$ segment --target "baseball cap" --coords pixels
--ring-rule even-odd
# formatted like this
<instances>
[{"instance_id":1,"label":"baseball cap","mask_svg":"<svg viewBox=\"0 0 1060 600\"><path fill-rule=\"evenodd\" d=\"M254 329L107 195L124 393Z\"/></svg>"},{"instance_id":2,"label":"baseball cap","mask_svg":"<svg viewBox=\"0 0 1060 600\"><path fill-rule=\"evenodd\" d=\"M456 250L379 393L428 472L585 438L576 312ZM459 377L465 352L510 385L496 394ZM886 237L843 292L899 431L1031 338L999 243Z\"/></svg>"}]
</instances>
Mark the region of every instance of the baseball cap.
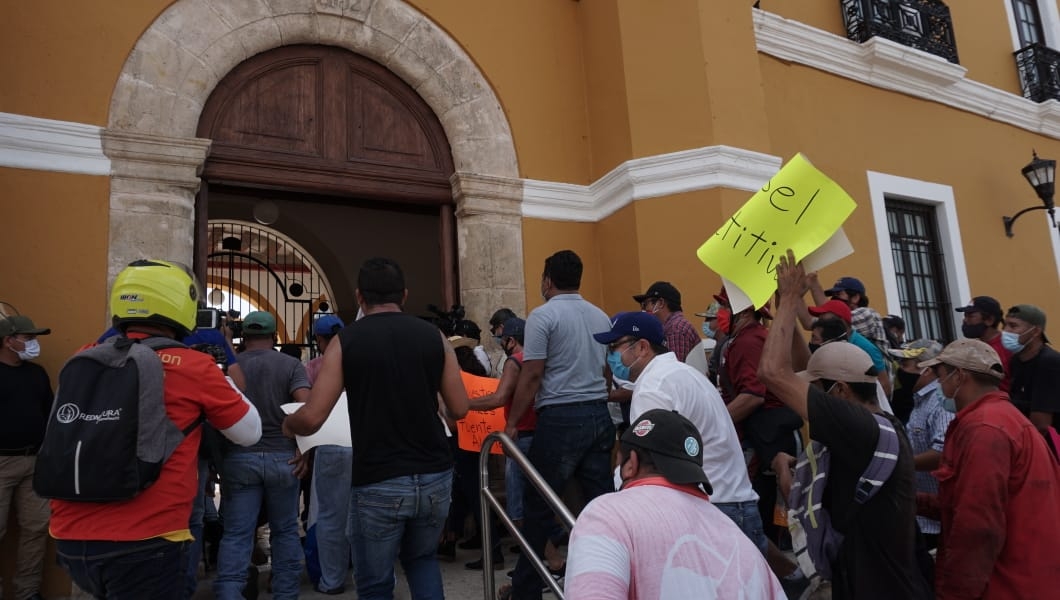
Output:
<instances>
[{"instance_id":1,"label":"baseball cap","mask_svg":"<svg viewBox=\"0 0 1060 600\"><path fill-rule=\"evenodd\" d=\"M997 352L987 344L977 339L962 338L947 345L939 355L929 360L918 363L918 368L924 368L944 364L969 371L991 376L999 380L1004 378L1005 373Z\"/></svg>"},{"instance_id":2,"label":"baseball cap","mask_svg":"<svg viewBox=\"0 0 1060 600\"><path fill-rule=\"evenodd\" d=\"M704 312L695 313L696 316L702 317L706 319L713 319L717 318L718 309L722 307L719 301L715 301L706 308Z\"/></svg>"},{"instance_id":3,"label":"baseball cap","mask_svg":"<svg viewBox=\"0 0 1060 600\"><path fill-rule=\"evenodd\" d=\"M500 336L523 336L525 331L525 320L517 317L513 317L504 321L501 330Z\"/></svg>"},{"instance_id":4,"label":"baseball cap","mask_svg":"<svg viewBox=\"0 0 1060 600\"><path fill-rule=\"evenodd\" d=\"M796 374L808 382L823 379L848 383L872 383L876 381L877 372L869 355L858 347L848 342L831 342L823 345L812 354L805 370Z\"/></svg>"},{"instance_id":5,"label":"baseball cap","mask_svg":"<svg viewBox=\"0 0 1060 600\"><path fill-rule=\"evenodd\" d=\"M1007 316L1014 317L1024 321L1031 325L1041 328L1043 341L1046 343L1050 343L1045 334L1046 320L1046 315L1041 309L1033 305L1026 304L1022 304L1011 307L1008 311Z\"/></svg>"},{"instance_id":6,"label":"baseball cap","mask_svg":"<svg viewBox=\"0 0 1060 600\"><path fill-rule=\"evenodd\" d=\"M650 298L655 299L662 299L670 301L677 305L681 305L681 294L673 285L665 281L657 281L651 285L644 294L634 295L633 298L636 302L641 303Z\"/></svg>"},{"instance_id":7,"label":"baseball cap","mask_svg":"<svg viewBox=\"0 0 1060 600\"><path fill-rule=\"evenodd\" d=\"M28 317L20 315L14 315L4 318L0 318L0 337L4 337L22 334L27 335L47 335L51 333L50 328L38 328Z\"/></svg>"},{"instance_id":8,"label":"baseball cap","mask_svg":"<svg viewBox=\"0 0 1060 600\"><path fill-rule=\"evenodd\" d=\"M980 312L994 317L996 321L1001 322L1003 313L999 301L992 297L986 296L978 296L973 298L968 305L956 308L955 311L963 313L970 312Z\"/></svg>"},{"instance_id":9,"label":"baseball cap","mask_svg":"<svg viewBox=\"0 0 1060 600\"><path fill-rule=\"evenodd\" d=\"M865 296L865 288L863 284L859 279L852 277L842 277L829 289L824 292L826 295L830 296L840 291L851 291Z\"/></svg>"},{"instance_id":10,"label":"baseball cap","mask_svg":"<svg viewBox=\"0 0 1060 600\"><path fill-rule=\"evenodd\" d=\"M847 303L837 299L832 299L819 306L808 307L809 313L814 316L819 316L826 313L830 313L834 314L843 321L849 325L852 321L852 313L850 308Z\"/></svg>"},{"instance_id":11,"label":"baseball cap","mask_svg":"<svg viewBox=\"0 0 1060 600\"><path fill-rule=\"evenodd\" d=\"M724 285L718 294L712 295L721 308L727 309L731 308L731 303L728 297L727 291ZM756 310L756 313L767 319L772 319L772 313L768 302L760 308Z\"/></svg>"},{"instance_id":12,"label":"baseball cap","mask_svg":"<svg viewBox=\"0 0 1060 600\"><path fill-rule=\"evenodd\" d=\"M315 335L326 336L337 334L344 326L341 320L336 316L332 314L324 314L317 318L314 324L313 332Z\"/></svg>"},{"instance_id":13,"label":"baseball cap","mask_svg":"<svg viewBox=\"0 0 1060 600\"><path fill-rule=\"evenodd\" d=\"M640 415L622 435L620 444L650 451L657 472L670 482L677 484L699 484L708 495L713 493L712 486L702 467L702 442L700 433L692 422L675 411L663 409L652 409Z\"/></svg>"},{"instance_id":14,"label":"baseball cap","mask_svg":"<svg viewBox=\"0 0 1060 600\"><path fill-rule=\"evenodd\" d=\"M900 349L889 349L888 353L892 356L902 359L918 359L922 362L935 358L942 352L943 348L941 343L931 339L918 339L905 344Z\"/></svg>"},{"instance_id":15,"label":"baseball cap","mask_svg":"<svg viewBox=\"0 0 1060 600\"><path fill-rule=\"evenodd\" d=\"M593 334L594 339L601 344L609 344L628 336L646 340L653 344L663 345L665 339L662 325L656 317L642 311L620 312L612 318L610 331L602 332Z\"/></svg>"},{"instance_id":16,"label":"baseball cap","mask_svg":"<svg viewBox=\"0 0 1060 600\"><path fill-rule=\"evenodd\" d=\"M473 348L479 345L479 341L472 338L462 336L458 335L454 335L447 338L454 348L465 347Z\"/></svg>"},{"instance_id":17,"label":"baseball cap","mask_svg":"<svg viewBox=\"0 0 1060 600\"><path fill-rule=\"evenodd\" d=\"M264 335L276 333L276 322L275 318L271 313L263 311L253 311L246 316L243 320L243 329L245 333L252 335Z\"/></svg>"}]
</instances>

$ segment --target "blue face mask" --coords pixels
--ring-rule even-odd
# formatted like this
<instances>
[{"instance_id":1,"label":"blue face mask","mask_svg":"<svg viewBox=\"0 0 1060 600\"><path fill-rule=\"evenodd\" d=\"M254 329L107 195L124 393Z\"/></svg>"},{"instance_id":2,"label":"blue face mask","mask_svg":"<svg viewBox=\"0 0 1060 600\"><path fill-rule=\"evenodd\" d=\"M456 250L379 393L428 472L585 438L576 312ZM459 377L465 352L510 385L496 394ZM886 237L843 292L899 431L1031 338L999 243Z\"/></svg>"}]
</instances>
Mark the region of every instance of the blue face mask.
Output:
<instances>
[{"instance_id":1,"label":"blue face mask","mask_svg":"<svg viewBox=\"0 0 1060 600\"><path fill-rule=\"evenodd\" d=\"M1013 353L1018 353L1027 345L1019 342L1020 334L1009 331L1002 331L1002 344L1005 349Z\"/></svg>"},{"instance_id":2,"label":"blue face mask","mask_svg":"<svg viewBox=\"0 0 1060 600\"><path fill-rule=\"evenodd\" d=\"M955 389L952 396L947 396L941 392L942 387L941 386L942 382L948 379L958 371L954 370L939 380L939 392L942 398L942 406L944 410L950 413L956 413L957 409L955 401L955 395L959 389L960 385Z\"/></svg>"},{"instance_id":3,"label":"blue face mask","mask_svg":"<svg viewBox=\"0 0 1060 600\"><path fill-rule=\"evenodd\" d=\"M630 368L624 365L621 360L621 357L624 351L621 353L616 350L608 352L607 357L607 363L610 368L613 375L620 379L626 380L630 380Z\"/></svg>"},{"instance_id":4,"label":"blue face mask","mask_svg":"<svg viewBox=\"0 0 1060 600\"><path fill-rule=\"evenodd\" d=\"M716 332L710 327L710 323L708 321L704 321L702 325L702 331L705 337L710 338L714 338Z\"/></svg>"},{"instance_id":5,"label":"blue face mask","mask_svg":"<svg viewBox=\"0 0 1060 600\"><path fill-rule=\"evenodd\" d=\"M942 406L945 411L951 413L956 413L957 410L954 398L946 396L942 396Z\"/></svg>"}]
</instances>

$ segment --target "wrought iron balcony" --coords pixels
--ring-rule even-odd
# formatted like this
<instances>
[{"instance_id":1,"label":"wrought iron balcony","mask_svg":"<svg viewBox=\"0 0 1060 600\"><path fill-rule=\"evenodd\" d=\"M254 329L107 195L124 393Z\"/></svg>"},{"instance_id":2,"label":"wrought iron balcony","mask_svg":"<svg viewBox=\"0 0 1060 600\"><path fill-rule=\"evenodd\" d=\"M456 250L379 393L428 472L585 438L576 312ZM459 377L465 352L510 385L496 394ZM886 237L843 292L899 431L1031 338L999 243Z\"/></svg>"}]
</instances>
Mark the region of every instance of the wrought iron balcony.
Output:
<instances>
[{"instance_id":1,"label":"wrought iron balcony","mask_svg":"<svg viewBox=\"0 0 1060 600\"><path fill-rule=\"evenodd\" d=\"M959 63L950 10L941 0L840 0L848 38L861 43L875 36L885 38L907 46L939 56L955 64Z\"/></svg>"},{"instance_id":2,"label":"wrought iron balcony","mask_svg":"<svg viewBox=\"0 0 1060 600\"><path fill-rule=\"evenodd\" d=\"M1036 102L1042 102L1049 99L1060 100L1060 52L1040 44L1032 44L1015 52L1016 63L1022 86L1024 97Z\"/></svg>"}]
</instances>

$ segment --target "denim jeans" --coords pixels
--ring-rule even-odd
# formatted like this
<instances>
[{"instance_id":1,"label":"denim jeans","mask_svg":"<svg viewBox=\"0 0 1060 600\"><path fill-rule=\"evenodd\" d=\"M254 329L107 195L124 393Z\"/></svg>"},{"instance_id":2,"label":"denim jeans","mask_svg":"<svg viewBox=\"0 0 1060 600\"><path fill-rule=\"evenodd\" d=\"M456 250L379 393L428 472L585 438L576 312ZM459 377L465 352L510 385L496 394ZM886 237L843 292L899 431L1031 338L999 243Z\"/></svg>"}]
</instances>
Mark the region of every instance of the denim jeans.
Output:
<instances>
[{"instance_id":1,"label":"denim jeans","mask_svg":"<svg viewBox=\"0 0 1060 600\"><path fill-rule=\"evenodd\" d=\"M218 600L241 600L255 538L259 512L264 501L270 529L273 598L279 599L298 598L303 555L298 532L298 505L299 481L292 473L292 465L287 463L295 456L293 452L234 452L225 457L222 469L222 518L225 530L220 545L218 560L218 574L214 584L214 591Z\"/></svg>"},{"instance_id":2,"label":"denim jeans","mask_svg":"<svg viewBox=\"0 0 1060 600\"><path fill-rule=\"evenodd\" d=\"M713 503L716 507L733 521L765 556L767 552L767 539L762 524L757 501L745 501L743 502Z\"/></svg>"},{"instance_id":3,"label":"denim jeans","mask_svg":"<svg viewBox=\"0 0 1060 600\"><path fill-rule=\"evenodd\" d=\"M321 575L318 585L321 590L336 590L344 585L350 566L351 547L347 531L350 514L350 498L352 481L352 448L331 445L317 446L315 451L312 492L317 508L317 514L315 531Z\"/></svg>"},{"instance_id":4,"label":"denim jeans","mask_svg":"<svg viewBox=\"0 0 1060 600\"><path fill-rule=\"evenodd\" d=\"M539 412L535 431L529 452L530 461L543 478L556 493L561 493L571 479L575 478L580 482L586 503L602 494L614 491L611 463L611 451L614 444L615 428L605 403L601 403L549 406ZM539 557L543 556L547 538L553 529L554 513L536 489L528 486L524 491L524 521L523 532L533 552ZM517 600L540 600L542 592L542 580L523 552L518 560L512 580L512 597Z\"/></svg>"},{"instance_id":5,"label":"denim jeans","mask_svg":"<svg viewBox=\"0 0 1060 600\"><path fill-rule=\"evenodd\" d=\"M57 561L69 574L72 580L83 590L96 598L120 600L139 598L149 598L161 600L177 600L184 597L188 542L171 542L158 537L147 540L124 542L57 540Z\"/></svg>"},{"instance_id":6,"label":"denim jeans","mask_svg":"<svg viewBox=\"0 0 1060 600\"><path fill-rule=\"evenodd\" d=\"M513 459L507 459L505 467L505 485L506 511L510 519L514 521L521 521L524 517L524 507L523 496L527 483L526 477L521 468ZM528 456L534 434L520 432L515 444L523 454Z\"/></svg>"},{"instance_id":7,"label":"denim jeans","mask_svg":"<svg viewBox=\"0 0 1060 600\"><path fill-rule=\"evenodd\" d=\"M352 488L350 504L350 525L353 548L354 574L359 600L392 599L395 585L394 562L399 559L404 570L413 600L431 600L444 598L441 574L436 555L439 537L448 512L452 490L453 473L451 469L442 472L398 477L380 482Z\"/></svg>"}]
</instances>

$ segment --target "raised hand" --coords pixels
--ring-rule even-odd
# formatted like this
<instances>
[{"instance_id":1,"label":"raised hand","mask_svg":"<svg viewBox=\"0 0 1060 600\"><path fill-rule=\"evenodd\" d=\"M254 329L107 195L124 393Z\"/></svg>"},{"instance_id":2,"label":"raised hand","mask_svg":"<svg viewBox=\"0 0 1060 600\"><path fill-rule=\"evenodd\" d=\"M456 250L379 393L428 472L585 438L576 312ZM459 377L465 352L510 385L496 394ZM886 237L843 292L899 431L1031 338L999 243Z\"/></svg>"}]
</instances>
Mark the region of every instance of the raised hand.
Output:
<instances>
[{"instance_id":1,"label":"raised hand","mask_svg":"<svg viewBox=\"0 0 1060 600\"><path fill-rule=\"evenodd\" d=\"M781 256L776 271L777 275L778 295L789 295L797 297L801 297L809 290L810 279L806 274L801 263L796 260L791 249L788 249L785 256Z\"/></svg>"}]
</instances>

